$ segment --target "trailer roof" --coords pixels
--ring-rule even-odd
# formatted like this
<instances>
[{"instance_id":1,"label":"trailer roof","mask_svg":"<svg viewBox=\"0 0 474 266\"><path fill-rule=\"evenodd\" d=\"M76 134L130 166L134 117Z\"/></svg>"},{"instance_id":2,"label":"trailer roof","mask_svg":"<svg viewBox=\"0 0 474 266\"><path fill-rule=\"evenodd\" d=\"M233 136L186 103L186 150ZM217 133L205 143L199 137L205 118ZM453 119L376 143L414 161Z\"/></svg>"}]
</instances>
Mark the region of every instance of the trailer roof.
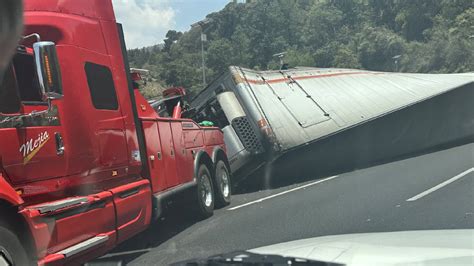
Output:
<instances>
[{"instance_id":1,"label":"trailer roof","mask_svg":"<svg viewBox=\"0 0 474 266\"><path fill-rule=\"evenodd\" d=\"M380 72L351 69L319 68L298 68L280 71L256 71L232 66L233 73L237 73L254 91L269 91L294 90L295 86L304 90L319 104L342 115L356 112L371 115L376 115L424 100L470 83L474 83L474 73L448 74L426 74L404 73Z\"/></svg>"},{"instance_id":2,"label":"trailer roof","mask_svg":"<svg viewBox=\"0 0 474 266\"><path fill-rule=\"evenodd\" d=\"M379 72L351 69L317 68L299 68L280 71L257 71L236 67L231 67L230 72L237 83L245 84L247 89L251 90L258 104L264 111L267 118L274 128L285 130L285 134L295 136L286 146L290 146L322 137L373 119L469 84L474 85L474 73L454 74L419 74ZM306 135L290 133L293 131L297 132L296 128L302 128Z\"/></svg>"},{"instance_id":3,"label":"trailer roof","mask_svg":"<svg viewBox=\"0 0 474 266\"><path fill-rule=\"evenodd\" d=\"M225 72L205 89L192 99L202 104L206 99L214 95L214 91L221 82L222 78L232 73L234 80L243 81L253 89L265 90L270 86L278 86L281 90L285 87L289 90L289 84L296 83L318 96L320 101L326 101L324 96L330 96L339 98L350 97L353 101L346 103L340 100L340 104L349 108L352 104L356 106L359 101L366 106L372 102L376 105L384 104L388 107L394 105L405 105L451 90L469 83L474 82L474 73L446 74L431 74L409 73L382 72L352 69L328 68L299 67L287 70L257 71L236 66L230 66L229 71Z\"/></svg>"}]
</instances>

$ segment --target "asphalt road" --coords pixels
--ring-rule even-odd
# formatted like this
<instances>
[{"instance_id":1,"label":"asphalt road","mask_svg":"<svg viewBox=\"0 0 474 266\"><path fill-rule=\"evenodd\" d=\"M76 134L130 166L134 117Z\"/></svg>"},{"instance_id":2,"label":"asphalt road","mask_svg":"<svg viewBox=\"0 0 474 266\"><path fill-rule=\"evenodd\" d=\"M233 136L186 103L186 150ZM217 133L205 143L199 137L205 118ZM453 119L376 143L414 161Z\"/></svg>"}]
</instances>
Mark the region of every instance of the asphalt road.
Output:
<instances>
[{"instance_id":1,"label":"asphalt road","mask_svg":"<svg viewBox=\"0 0 474 266\"><path fill-rule=\"evenodd\" d=\"M230 206L216 211L213 217L202 221L195 221L185 206L181 206L143 233L131 239L95 263L118 262L131 265L163 265L197 257L201 258L216 254L239 250L244 250L304 238L338 234L433 229L474 229L474 144L469 144L421 156L342 174L333 177L313 180L284 187L233 196L233 202Z\"/></svg>"}]
</instances>

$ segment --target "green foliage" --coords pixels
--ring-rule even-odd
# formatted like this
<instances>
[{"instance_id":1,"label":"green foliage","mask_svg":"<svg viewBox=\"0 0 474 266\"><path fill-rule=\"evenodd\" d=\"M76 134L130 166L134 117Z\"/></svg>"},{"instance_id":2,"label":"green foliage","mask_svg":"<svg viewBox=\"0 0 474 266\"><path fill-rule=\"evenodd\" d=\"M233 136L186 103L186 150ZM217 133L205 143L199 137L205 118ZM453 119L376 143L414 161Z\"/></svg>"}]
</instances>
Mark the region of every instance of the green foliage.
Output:
<instances>
[{"instance_id":1,"label":"green foliage","mask_svg":"<svg viewBox=\"0 0 474 266\"><path fill-rule=\"evenodd\" d=\"M182 34L183 33L172 30L171 30L166 33L166 38L164 41L164 45L163 50L167 52L169 52L172 44L178 41Z\"/></svg>"},{"instance_id":2,"label":"green foliage","mask_svg":"<svg viewBox=\"0 0 474 266\"><path fill-rule=\"evenodd\" d=\"M207 80L209 82L232 65L258 69L278 69L281 62L272 55L282 52L287 52L285 59L290 67L303 66L354 68L384 71L396 71L394 55L401 55L397 62L399 71L414 72L463 72L474 71L474 2L470 0L273 0L256 0L248 3L229 3L223 10L207 15L213 21L202 29L196 28L186 32L169 31L163 45L130 50L129 59L133 67L146 68L151 71L151 84L157 88L161 88L160 84L168 86L183 86L189 89L192 94L202 89L201 43L200 38L201 30L207 35L208 41L204 43ZM150 89L148 95L160 93L159 89Z\"/></svg>"},{"instance_id":3,"label":"green foliage","mask_svg":"<svg viewBox=\"0 0 474 266\"><path fill-rule=\"evenodd\" d=\"M229 40L225 39L219 39L212 42L209 46L207 52L207 64L214 67L212 68L218 72L222 72L225 71L226 67L236 62L234 51L232 44Z\"/></svg>"},{"instance_id":4,"label":"green foliage","mask_svg":"<svg viewBox=\"0 0 474 266\"><path fill-rule=\"evenodd\" d=\"M363 68L369 69L389 71L394 69L394 61L392 58L397 55L401 55L404 53L405 45L405 40L400 36L385 28L375 27L367 27L357 34L360 41L358 46L360 62Z\"/></svg>"},{"instance_id":5,"label":"green foliage","mask_svg":"<svg viewBox=\"0 0 474 266\"><path fill-rule=\"evenodd\" d=\"M334 57L333 63L334 67L341 68L361 68L361 66L358 59L356 53L355 55L349 47L340 47L337 51Z\"/></svg>"},{"instance_id":6,"label":"green foliage","mask_svg":"<svg viewBox=\"0 0 474 266\"><path fill-rule=\"evenodd\" d=\"M157 82L150 79L144 84L140 86L140 91L144 97L149 98L147 99L157 98L161 97L162 93L165 89L164 87L163 87Z\"/></svg>"}]
</instances>

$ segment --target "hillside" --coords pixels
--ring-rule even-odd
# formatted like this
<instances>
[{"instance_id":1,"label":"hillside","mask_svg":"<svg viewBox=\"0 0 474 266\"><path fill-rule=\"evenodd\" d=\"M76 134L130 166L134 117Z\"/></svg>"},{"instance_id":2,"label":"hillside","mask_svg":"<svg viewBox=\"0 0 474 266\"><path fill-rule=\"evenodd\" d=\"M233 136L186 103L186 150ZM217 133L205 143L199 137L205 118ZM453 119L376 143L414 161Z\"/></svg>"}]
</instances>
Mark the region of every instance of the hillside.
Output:
<instances>
[{"instance_id":1,"label":"hillside","mask_svg":"<svg viewBox=\"0 0 474 266\"><path fill-rule=\"evenodd\" d=\"M470 0L385 0L255 0L248 3L229 3L223 10L206 16L212 21L203 29L207 36L205 47L207 82L211 81L230 64L256 69L277 69L280 61L272 55L282 52L288 52L284 60L291 66L305 66L359 68L372 70L412 72L465 72L474 71L474 2ZM196 28L184 33L169 30L164 45L129 50L129 58L132 66L151 70L151 78L146 93L148 98L158 95L160 90L159 86L183 86L195 93L202 88L200 28ZM400 55L396 65L393 57Z\"/></svg>"}]
</instances>

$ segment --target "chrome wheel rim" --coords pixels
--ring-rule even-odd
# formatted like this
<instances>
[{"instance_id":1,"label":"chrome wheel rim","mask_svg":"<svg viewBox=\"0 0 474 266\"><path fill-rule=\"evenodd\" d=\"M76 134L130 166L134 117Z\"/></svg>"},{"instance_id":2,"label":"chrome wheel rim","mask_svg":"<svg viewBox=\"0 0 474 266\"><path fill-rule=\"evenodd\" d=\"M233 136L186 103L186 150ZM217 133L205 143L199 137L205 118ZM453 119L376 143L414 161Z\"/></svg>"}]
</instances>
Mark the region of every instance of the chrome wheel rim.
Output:
<instances>
[{"instance_id":1,"label":"chrome wheel rim","mask_svg":"<svg viewBox=\"0 0 474 266\"><path fill-rule=\"evenodd\" d=\"M221 173L222 173L219 179L220 183L220 188L223 195L226 199L230 194L230 191L229 178L228 174L225 168L225 167L222 166L221 169Z\"/></svg>"},{"instance_id":2,"label":"chrome wheel rim","mask_svg":"<svg viewBox=\"0 0 474 266\"><path fill-rule=\"evenodd\" d=\"M213 199L212 190L212 186L209 178L206 174L202 176L201 183L202 184L201 189L201 198L206 207L210 207L212 203Z\"/></svg>"}]
</instances>

